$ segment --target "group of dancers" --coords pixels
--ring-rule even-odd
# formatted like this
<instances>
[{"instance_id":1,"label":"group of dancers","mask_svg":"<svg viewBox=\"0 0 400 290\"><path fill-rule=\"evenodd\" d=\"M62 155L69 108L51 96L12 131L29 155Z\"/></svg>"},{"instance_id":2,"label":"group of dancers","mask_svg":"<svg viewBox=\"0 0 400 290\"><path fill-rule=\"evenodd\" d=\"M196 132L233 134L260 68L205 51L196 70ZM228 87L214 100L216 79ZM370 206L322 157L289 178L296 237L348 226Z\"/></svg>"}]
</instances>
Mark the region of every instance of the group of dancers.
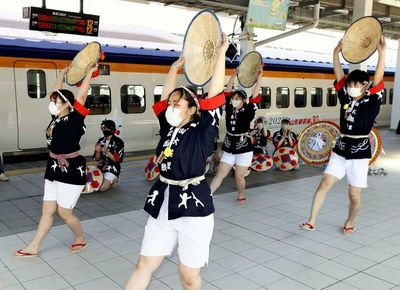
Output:
<instances>
[{"instance_id":1,"label":"group of dancers","mask_svg":"<svg viewBox=\"0 0 400 290\"><path fill-rule=\"evenodd\" d=\"M209 248L214 226L214 212L213 195L233 166L235 166L235 178L238 191L237 201L245 202L245 173L252 160L253 150L250 126L256 112L263 72L262 67L250 99L244 91L233 90L233 74L224 92L225 66L225 54L229 45L226 35L216 49L216 60L207 97L199 98L191 88L176 85L177 76L186 61L182 56L172 64L165 80L160 101L152 106L160 124L160 140L156 149L157 162L160 169L159 179L155 181L146 198L144 209L149 215L138 260L125 289L130 290L147 289L153 273L167 256L178 246L179 273L184 289L201 289L200 269L209 262ZM335 183L346 175L349 186L349 214L342 229L344 234L351 234L355 230L353 222L360 208L362 188L367 187L368 160L372 156L368 135L378 114L382 97L385 51L385 41L382 37L377 47L379 55L373 82L370 86L368 73L356 69L346 77L339 60L341 41L334 50L333 61L335 76L335 85L340 103L340 125L341 135L336 144L319 186L314 195L310 217L299 229L315 230L317 217L327 192ZM91 112L84 107L93 71L97 69L95 65L86 75L76 97L69 91L61 88L67 68L62 70L57 79L54 90L50 97L49 110L54 117L46 131L49 154L46 172L42 214L37 231L31 243L25 248L14 253L18 257L38 257L40 245L53 224L56 211L74 233L75 239L70 248L73 253L88 247L79 219L74 215L73 210L86 182L84 170L86 162L79 152L79 142L85 131L84 119ZM223 153L216 176L209 185L204 176L207 158L213 154L215 140L218 135L219 123L223 105L225 105L227 133L222 147ZM282 130L272 138L276 146L293 145L296 141L288 127L290 122L284 121ZM101 160L100 146L114 141L106 131L105 140L100 140L94 154L95 159ZM114 163L123 158L118 152L105 153ZM104 130L112 131L115 126L104 124ZM267 137L268 132L260 130L256 133ZM114 179L112 175L107 187L112 186ZM121 170L117 167L114 177Z\"/></svg>"}]
</instances>

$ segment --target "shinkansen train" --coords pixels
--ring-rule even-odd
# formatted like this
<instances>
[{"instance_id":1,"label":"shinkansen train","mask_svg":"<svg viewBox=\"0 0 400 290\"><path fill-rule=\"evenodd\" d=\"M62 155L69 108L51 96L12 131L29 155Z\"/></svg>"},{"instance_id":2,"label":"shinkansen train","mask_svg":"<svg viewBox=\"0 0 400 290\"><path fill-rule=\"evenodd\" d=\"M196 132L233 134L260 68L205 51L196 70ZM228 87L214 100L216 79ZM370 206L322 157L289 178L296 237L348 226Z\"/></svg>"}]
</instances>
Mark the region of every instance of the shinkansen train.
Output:
<instances>
[{"instance_id":1,"label":"shinkansen train","mask_svg":"<svg viewBox=\"0 0 400 290\"><path fill-rule=\"evenodd\" d=\"M100 136L100 122L105 119L113 119L119 127L120 134L125 142L125 151L136 151L155 148L158 140L158 123L151 106L160 98L165 74L169 71L169 66L179 55L178 51L168 50L102 46L106 58L101 63L99 77L93 79L86 105L91 109L91 113L85 120L87 130L81 143L83 155L90 155L93 151L94 145ZM46 146L44 131L51 118L48 109L48 95L52 90L58 71L66 66L83 46L64 42L38 41L0 38L0 152L20 153L43 150ZM295 132L299 134L304 127L318 120L330 120L338 122L339 112L339 105L333 85L334 76L332 64L294 60L283 54L281 59L264 58L265 67L261 91L262 98L257 115L266 116L271 131L277 130L283 117L290 118ZM385 71L385 92L380 113L377 119L378 126L389 125L393 94L394 69ZM234 67L238 66L238 61L227 61L226 82ZM178 85L189 85L182 73L177 80ZM207 91L207 87L195 87L199 95ZM224 137L225 130L223 119L220 128L220 138ZM76 94L78 88L65 86Z\"/></svg>"}]
</instances>

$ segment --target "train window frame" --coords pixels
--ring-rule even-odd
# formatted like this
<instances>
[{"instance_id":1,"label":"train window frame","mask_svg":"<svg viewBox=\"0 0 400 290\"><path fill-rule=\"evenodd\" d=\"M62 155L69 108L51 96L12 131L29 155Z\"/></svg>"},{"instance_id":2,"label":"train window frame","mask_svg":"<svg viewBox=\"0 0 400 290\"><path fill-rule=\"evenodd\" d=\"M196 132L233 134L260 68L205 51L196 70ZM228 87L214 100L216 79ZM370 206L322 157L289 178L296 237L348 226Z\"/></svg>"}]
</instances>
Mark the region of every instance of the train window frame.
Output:
<instances>
[{"instance_id":1,"label":"train window frame","mask_svg":"<svg viewBox=\"0 0 400 290\"><path fill-rule=\"evenodd\" d=\"M35 99L40 99L45 98L47 94L46 75L45 71L36 69L30 69L26 71L27 81L27 93L30 98ZM33 93L33 90L30 90L30 86L32 86L36 87L35 93ZM31 77L33 72L35 76L36 76L34 80L33 81ZM39 85L38 83L39 80Z\"/></svg>"},{"instance_id":2,"label":"train window frame","mask_svg":"<svg viewBox=\"0 0 400 290\"><path fill-rule=\"evenodd\" d=\"M323 103L323 88L321 87L312 87L311 90L310 94L311 98L311 107L322 107ZM318 102L315 101L314 97L318 97ZM315 94L313 94L313 90L315 90ZM320 93L316 93L319 91L320 91ZM316 103L320 105L315 105Z\"/></svg>"},{"instance_id":3,"label":"train window frame","mask_svg":"<svg viewBox=\"0 0 400 290\"><path fill-rule=\"evenodd\" d=\"M111 95L112 95L110 86L106 84L91 84L89 88L87 98L84 106L90 109L90 115L107 115L111 113L112 109L112 100ZM104 111L104 102L103 104L99 104L99 108L103 106L103 112L100 112L94 108L93 107L92 98L93 100L97 100L101 99L98 96L103 95L107 97L108 102L107 102L109 106L107 106L108 110ZM101 86L106 86L108 91L109 91L109 95L103 94L99 94L95 96L92 95L92 91L94 87L95 88L100 87L99 92L101 92Z\"/></svg>"},{"instance_id":4,"label":"train window frame","mask_svg":"<svg viewBox=\"0 0 400 290\"><path fill-rule=\"evenodd\" d=\"M387 93L388 93L386 88L384 88L383 91L382 96L381 105L386 105L387 101Z\"/></svg>"},{"instance_id":5,"label":"train window frame","mask_svg":"<svg viewBox=\"0 0 400 290\"><path fill-rule=\"evenodd\" d=\"M280 109L290 108L290 88L288 87L277 87L276 90L276 107ZM285 97L285 100L287 100L287 106L284 106L282 104L282 89L288 90L287 91L287 97ZM284 104L286 105L286 103Z\"/></svg>"},{"instance_id":6,"label":"train window frame","mask_svg":"<svg viewBox=\"0 0 400 290\"><path fill-rule=\"evenodd\" d=\"M393 103L394 89L395 88L390 88L389 91L389 104L392 105Z\"/></svg>"},{"instance_id":7,"label":"train window frame","mask_svg":"<svg viewBox=\"0 0 400 290\"><path fill-rule=\"evenodd\" d=\"M138 84L126 84L121 86L120 91L120 99L121 109L122 113L127 114L143 114L146 110L147 105L146 94L146 90L145 86ZM135 96L139 97L140 101L139 102L141 106L139 111L130 111L129 109L129 105L127 106L127 110L125 110L123 105L124 103L124 98L131 96ZM142 96L135 94L131 95L129 94L123 95L123 90L126 86L126 90L128 93L128 87L133 87L133 90L135 90L135 87L139 87L143 88L143 96ZM141 103L142 98L144 101L143 106Z\"/></svg>"},{"instance_id":8,"label":"train window frame","mask_svg":"<svg viewBox=\"0 0 400 290\"><path fill-rule=\"evenodd\" d=\"M259 109L267 109L271 108L272 100L272 91L270 87L261 86L260 89L259 93L261 97L261 100L259 104ZM266 92L264 91L268 91ZM269 96L269 100L268 98ZM269 91L269 94L268 92Z\"/></svg>"},{"instance_id":9,"label":"train window frame","mask_svg":"<svg viewBox=\"0 0 400 290\"><path fill-rule=\"evenodd\" d=\"M329 87L328 89L327 87L326 98L326 103L328 107L336 107L338 105L338 101L337 92L335 88L333 87ZM330 100L331 100L335 99L335 104L333 105L332 106ZM334 97L334 98L332 97L333 95Z\"/></svg>"},{"instance_id":10,"label":"train window frame","mask_svg":"<svg viewBox=\"0 0 400 290\"><path fill-rule=\"evenodd\" d=\"M161 99L162 93L163 85L156 85L153 90L153 96L154 104L158 103ZM160 94L156 94L156 88L161 88L161 90ZM155 97L158 96L160 97Z\"/></svg>"},{"instance_id":11,"label":"train window frame","mask_svg":"<svg viewBox=\"0 0 400 290\"><path fill-rule=\"evenodd\" d=\"M307 95L308 97L307 89L304 87L295 87L294 92L294 104L295 108L306 108L307 106ZM298 101L297 97L298 95L301 96L301 105L298 105ZM296 90L301 90L299 89L303 90L304 94L296 94Z\"/></svg>"}]
</instances>

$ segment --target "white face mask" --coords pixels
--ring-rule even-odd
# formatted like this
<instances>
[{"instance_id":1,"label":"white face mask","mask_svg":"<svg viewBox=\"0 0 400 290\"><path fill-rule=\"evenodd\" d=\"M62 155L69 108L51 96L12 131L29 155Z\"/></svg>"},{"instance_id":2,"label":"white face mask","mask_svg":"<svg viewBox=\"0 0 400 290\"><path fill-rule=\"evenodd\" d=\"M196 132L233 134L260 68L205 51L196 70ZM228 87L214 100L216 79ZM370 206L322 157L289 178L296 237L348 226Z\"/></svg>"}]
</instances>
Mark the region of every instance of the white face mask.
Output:
<instances>
[{"instance_id":1,"label":"white face mask","mask_svg":"<svg viewBox=\"0 0 400 290\"><path fill-rule=\"evenodd\" d=\"M166 117L167 121L171 126L176 127L180 124L183 120L180 116L181 111L178 109L171 106L168 106L168 107L166 111Z\"/></svg>"},{"instance_id":2,"label":"white face mask","mask_svg":"<svg viewBox=\"0 0 400 290\"><path fill-rule=\"evenodd\" d=\"M360 88L351 87L347 87L347 92L350 96L354 98L358 97L362 95L362 89Z\"/></svg>"},{"instance_id":3,"label":"white face mask","mask_svg":"<svg viewBox=\"0 0 400 290\"><path fill-rule=\"evenodd\" d=\"M233 99L231 101L233 107L236 108L240 106L241 102L241 100Z\"/></svg>"},{"instance_id":4,"label":"white face mask","mask_svg":"<svg viewBox=\"0 0 400 290\"><path fill-rule=\"evenodd\" d=\"M52 100L49 104L48 108L51 115L57 116L59 114L59 110L56 104L55 104Z\"/></svg>"}]
</instances>

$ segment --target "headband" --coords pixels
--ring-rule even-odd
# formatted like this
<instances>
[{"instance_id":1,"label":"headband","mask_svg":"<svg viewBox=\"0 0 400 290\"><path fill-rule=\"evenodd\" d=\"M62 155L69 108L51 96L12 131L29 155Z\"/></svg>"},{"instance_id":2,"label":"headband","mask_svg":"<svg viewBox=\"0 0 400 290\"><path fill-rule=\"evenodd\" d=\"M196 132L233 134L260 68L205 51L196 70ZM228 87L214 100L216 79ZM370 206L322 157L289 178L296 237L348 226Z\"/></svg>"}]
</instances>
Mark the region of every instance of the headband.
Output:
<instances>
[{"instance_id":1,"label":"headband","mask_svg":"<svg viewBox=\"0 0 400 290\"><path fill-rule=\"evenodd\" d=\"M190 94L190 95L193 99L195 103L197 108L200 109L200 107L198 99L194 93L190 90L184 86L182 86L178 87L184 90Z\"/></svg>"},{"instance_id":2,"label":"headband","mask_svg":"<svg viewBox=\"0 0 400 290\"><path fill-rule=\"evenodd\" d=\"M73 107L69 100L62 94L60 90L56 90L56 91L64 100L65 101L66 101L71 109L72 111L73 109Z\"/></svg>"}]
</instances>

